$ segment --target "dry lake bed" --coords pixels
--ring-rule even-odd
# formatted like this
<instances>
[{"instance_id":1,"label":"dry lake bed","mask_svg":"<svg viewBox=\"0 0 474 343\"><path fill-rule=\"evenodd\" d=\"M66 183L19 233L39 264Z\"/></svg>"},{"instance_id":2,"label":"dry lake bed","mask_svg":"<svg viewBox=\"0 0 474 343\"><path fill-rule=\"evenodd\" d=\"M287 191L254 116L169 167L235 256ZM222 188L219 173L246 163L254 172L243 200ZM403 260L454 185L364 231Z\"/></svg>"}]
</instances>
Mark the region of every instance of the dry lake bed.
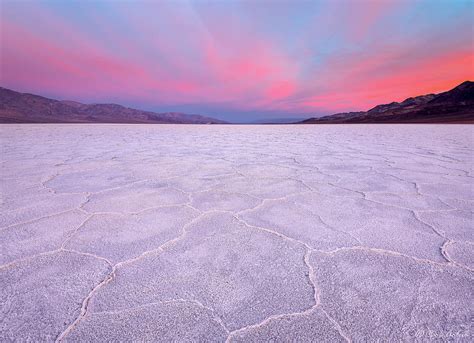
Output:
<instances>
[{"instance_id":1,"label":"dry lake bed","mask_svg":"<svg viewBox=\"0 0 474 343\"><path fill-rule=\"evenodd\" d=\"M234 341L238 342L269 341L330 342L347 341L473 341L474 297L473 163L474 125L360 125L280 126L92 125L1 125L0 304L0 341Z\"/></svg>"}]
</instances>

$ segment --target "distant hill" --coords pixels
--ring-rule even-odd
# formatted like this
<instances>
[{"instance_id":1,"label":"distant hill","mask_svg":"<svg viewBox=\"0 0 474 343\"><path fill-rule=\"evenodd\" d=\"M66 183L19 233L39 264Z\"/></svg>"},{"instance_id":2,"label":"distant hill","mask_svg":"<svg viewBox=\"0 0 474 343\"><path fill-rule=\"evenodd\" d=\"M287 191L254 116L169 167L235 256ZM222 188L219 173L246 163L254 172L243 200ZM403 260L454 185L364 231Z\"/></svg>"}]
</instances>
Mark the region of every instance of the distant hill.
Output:
<instances>
[{"instance_id":1,"label":"distant hill","mask_svg":"<svg viewBox=\"0 0 474 343\"><path fill-rule=\"evenodd\" d=\"M304 117L300 118L296 117L290 117L286 118L268 118L256 120L248 123L249 124L290 124L295 122L296 121L304 120Z\"/></svg>"},{"instance_id":2,"label":"distant hill","mask_svg":"<svg viewBox=\"0 0 474 343\"><path fill-rule=\"evenodd\" d=\"M379 105L365 112L354 112L342 113L316 118L307 119L297 123L306 124L361 123L447 123L451 122L470 123L474 123L474 82L466 81L449 91L437 94L431 94L409 98L401 102L393 102L389 104Z\"/></svg>"},{"instance_id":3,"label":"distant hill","mask_svg":"<svg viewBox=\"0 0 474 343\"><path fill-rule=\"evenodd\" d=\"M158 113L134 109L115 104L84 104L73 101L60 101L26 93L21 93L8 89L0 87L0 123L151 123L174 124L216 124L225 123L224 121L199 115L188 114L172 112Z\"/></svg>"}]
</instances>

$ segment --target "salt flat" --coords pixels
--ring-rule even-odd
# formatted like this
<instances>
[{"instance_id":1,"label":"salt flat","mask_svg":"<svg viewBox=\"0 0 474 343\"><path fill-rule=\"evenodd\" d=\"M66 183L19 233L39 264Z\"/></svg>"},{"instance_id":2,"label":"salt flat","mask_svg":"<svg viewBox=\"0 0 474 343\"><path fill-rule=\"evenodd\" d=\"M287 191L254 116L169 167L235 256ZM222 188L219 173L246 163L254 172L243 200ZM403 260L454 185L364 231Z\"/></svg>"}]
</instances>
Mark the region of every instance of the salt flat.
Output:
<instances>
[{"instance_id":1,"label":"salt flat","mask_svg":"<svg viewBox=\"0 0 474 343\"><path fill-rule=\"evenodd\" d=\"M1 133L0 302L0 341L16 341L326 341L472 341L474 309L473 160L473 125L197 126L153 125L2 125Z\"/></svg>"}]
</instances>

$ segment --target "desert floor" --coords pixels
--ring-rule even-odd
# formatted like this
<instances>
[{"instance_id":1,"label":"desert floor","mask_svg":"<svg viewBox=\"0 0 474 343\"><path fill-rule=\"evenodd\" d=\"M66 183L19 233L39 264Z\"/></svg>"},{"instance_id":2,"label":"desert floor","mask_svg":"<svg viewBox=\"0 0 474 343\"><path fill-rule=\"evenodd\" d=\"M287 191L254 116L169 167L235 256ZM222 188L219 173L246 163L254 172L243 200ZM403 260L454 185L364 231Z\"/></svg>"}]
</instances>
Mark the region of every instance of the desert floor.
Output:
<instances>
[{"instance_id":1,"label":"desert floor","mask_svg":"<svg viewBox=\"0 0 474 343\"><path fill-rule=\"evenodd\" d=\"M408 341L415 340L472 341L474 309L473 167L474 125L444 125L204 126L148 125L4 125L0 126L1 142L0 289L0 340L35 341L298 341Z\"/></svg>"}]
</instances>

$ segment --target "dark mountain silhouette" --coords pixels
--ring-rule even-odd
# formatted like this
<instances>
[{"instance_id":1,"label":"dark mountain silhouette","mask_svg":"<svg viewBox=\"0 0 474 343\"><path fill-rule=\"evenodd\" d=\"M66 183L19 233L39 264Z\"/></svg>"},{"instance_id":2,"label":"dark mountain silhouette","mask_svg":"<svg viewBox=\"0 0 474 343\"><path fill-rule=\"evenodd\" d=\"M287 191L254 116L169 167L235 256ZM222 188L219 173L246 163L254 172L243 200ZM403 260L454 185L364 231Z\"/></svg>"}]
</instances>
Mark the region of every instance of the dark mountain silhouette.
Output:
<instances>
[{"instance_id":1,"label":"dark mountain silhouette","mask_svg":"<svg viewBox=\"0 0 474 343\"><path fill-rule=\"evenodd\" d=\"M0 123L160 123L167 124L171 123L180 124L212 124L225 123L224 121L199 115L193 115L173 112L159 113L134 109L115 104L84 104L73 101L59 101L32 94L22 93L0 87Z\"/></svg>"},{"instance_id":2,"label":"dark mountain silhouette","mask_svg":"<svg viewBox=\"0 0 474 343\"><path fill-rule=\"evenodd\" d=\"M409 98L400 103L394 102L387 104L379 105L365 112L356 112L342 113L316 118L312 118L299 122L303 124L364 123L447 123L451 122L468 123L474 123L474 82L466 81L449 91L437 94L431 94Z\"/></svg>"}]
</instances>

